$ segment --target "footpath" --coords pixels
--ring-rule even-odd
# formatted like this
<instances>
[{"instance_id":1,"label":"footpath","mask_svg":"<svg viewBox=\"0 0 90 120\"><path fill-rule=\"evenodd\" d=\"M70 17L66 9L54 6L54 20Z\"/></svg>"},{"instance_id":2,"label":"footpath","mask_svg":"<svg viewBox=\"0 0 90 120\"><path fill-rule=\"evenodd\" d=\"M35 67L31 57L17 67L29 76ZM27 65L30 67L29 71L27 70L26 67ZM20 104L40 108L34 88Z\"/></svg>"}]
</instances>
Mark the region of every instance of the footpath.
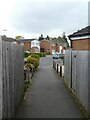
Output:
<instances>
[{"instance_id":1,"label":"footpath","mask_svg":"<svg viewBox=\"0 0 90 120\"><path fill-rule=\"evenodd\" d=\"M56 72L52 67L52 59L49 57L44 57L46 58L41 58L40 62L40 66L38 71L35 73L33 78L31 87L28 92L25 99L23 101L17 113L17 118L83 118L83 117L80 111L77 106L73 101L71 97L67 91L63 82L62 78L60 78Z\"/></svg>"}]
</instances>

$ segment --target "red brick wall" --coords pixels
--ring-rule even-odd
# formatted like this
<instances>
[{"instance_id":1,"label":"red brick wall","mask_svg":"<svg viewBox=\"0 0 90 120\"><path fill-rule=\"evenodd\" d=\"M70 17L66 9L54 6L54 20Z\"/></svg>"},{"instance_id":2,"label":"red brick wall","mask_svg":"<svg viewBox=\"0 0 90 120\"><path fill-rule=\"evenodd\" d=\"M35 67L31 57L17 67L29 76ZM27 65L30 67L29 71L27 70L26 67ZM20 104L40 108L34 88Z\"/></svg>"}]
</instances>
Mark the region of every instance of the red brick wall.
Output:
<instances>
[{"instance_id":1,"label":"red brick wall","mask_svg":"<svg viewBox=\"0 0 90 120\"><path fill-rule=\"evenodd\" d=\"M83 40L79 39L81 40L73 40L71 41L72 49L77 50L90 50L90 46L89 48L90 44L90 39L81 39Z\"/></svg>"},{"instance_id":2,"label":"red brick wall","mask_svg":"<svg viewBox=\"0 0 90 120\"><path fill-rule=\"evenodd\" d=\"M29 50L30 52L31 48L31 42L24 42L24 51L25 51Z\"/></svg>"},{"instance_id":3,"label":"red brick wall","mask_svg":"<svg viewBox=\"0 0 90 120\"><path fill-rule=\"evenodd\" d=\"M60 52L59 51L60 46L56 43L55 45L56 47L56 52Z\"/></svg>"},{"instance_id":4,"label":"red brick wall","mask_svg":"<svg viewBox=\"0 0 90 120\"><path fill-rule=\"evenodd\" d=\"M52 50L55 50L56 52L56 46L52 46Z\"/></svg>"},{"instance_id":5,"label":"red brick wall","mask_svg":"<svg viewBox=\"0 0 90 120\"><path fill-rule=\"evenodd\" d=\"M50 42L45 40L42 40L40 44L40 48L44 48L44 49L46 53L49 49L50 53L52 53L52 47Z\"/></svg>"}]
</instances>

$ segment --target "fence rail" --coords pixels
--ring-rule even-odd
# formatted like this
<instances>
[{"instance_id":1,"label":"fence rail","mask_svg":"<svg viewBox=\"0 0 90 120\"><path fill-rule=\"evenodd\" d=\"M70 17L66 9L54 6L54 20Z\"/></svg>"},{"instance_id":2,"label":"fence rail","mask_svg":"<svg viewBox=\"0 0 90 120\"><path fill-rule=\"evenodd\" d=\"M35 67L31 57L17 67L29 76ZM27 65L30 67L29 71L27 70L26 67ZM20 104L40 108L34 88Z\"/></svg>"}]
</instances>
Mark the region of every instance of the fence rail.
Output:
<instances>
[{"instance_id":1,"label":"fence rail","mask_svg":"<svg viewBox=\"0 0 90 120\"><path fill-rule=\"evenodd\" d=\"M24 63L23 46L2 40L2 38L0 38L0 119L3 118L10 118L14 117L15 113L16 112L19 105L22 99L24 90L24 68L23 70Z\"/></svg>"}]
</instances>

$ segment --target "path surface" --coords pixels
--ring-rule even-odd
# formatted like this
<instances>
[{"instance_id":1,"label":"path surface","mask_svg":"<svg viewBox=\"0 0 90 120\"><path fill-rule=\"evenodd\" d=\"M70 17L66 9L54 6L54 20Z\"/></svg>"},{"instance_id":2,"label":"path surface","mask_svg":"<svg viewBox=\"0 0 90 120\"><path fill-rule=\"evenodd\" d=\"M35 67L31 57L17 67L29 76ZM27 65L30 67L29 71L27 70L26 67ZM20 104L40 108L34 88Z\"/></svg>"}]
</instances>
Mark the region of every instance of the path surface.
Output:
<instances>
[{"instance_id":1,"label":"path surface","mask_svg":"<svg viewBox=\"0 0 90 120\"><path fill-rule=\"evenodd\" d=\"M73 101L71 97L68 93L65 87L62 79L57 75L56 71L53 70L52 65L52 59L49 57L45 57L47 58L41 58L40 68L39 68L38 72L35 73L33 80L32 85L27 95L25 100L23 101L17 114L17 118L82 118L81 112L79 110L76 105Z\"/></svg>"}]
</instances>

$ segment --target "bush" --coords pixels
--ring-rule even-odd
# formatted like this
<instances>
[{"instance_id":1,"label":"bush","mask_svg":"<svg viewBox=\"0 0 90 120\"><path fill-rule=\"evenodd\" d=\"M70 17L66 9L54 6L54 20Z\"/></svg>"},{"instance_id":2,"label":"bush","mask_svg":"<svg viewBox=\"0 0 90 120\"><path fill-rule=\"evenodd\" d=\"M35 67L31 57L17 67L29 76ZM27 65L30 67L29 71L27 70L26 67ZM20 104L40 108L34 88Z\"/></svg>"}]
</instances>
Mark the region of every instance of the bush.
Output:
<instances>
[{"instance_id":1,"label":"bush","mask_svg":"<svg viewBox=\"0 0 90 120\"><path fill-rule=\"evenodd\" d=\"M39 57L41 57L37 54L31 54L32 59L33 58L37 58L39 61Z\"/></svg>"},{"instance_id":2,"label":"bush","mask_svg":"<svg viewBox=\"0 0 90 120\"><path fill-rule=\"evenodd\" d=\"M50 55L50 52L45 53L48 55Z\"/></svg>"},{"instance_id":3,"label":"bush","mask_svg":"<svg viewBox=\"0 0 90 120\"><path fill-rule=\"evenodd\" d=\"M37 55L40 57L40 53L34 53Z\"/></svg>"},{"instance_id":4,"label":"bush","mask_svg":"<svg viewBox=\"0 0 90 120\"><path fill-rule=\"evenodd\" d=\"M39 60L36 58L34 58L30 56L28 56L27 61L27 63L29 63L33 64L34 68L38 68L39 64Z\"/></svg>"},{"instance_id":5,"label":"bush","mask_svg":"<svg viewBox=\"0 0 90 120\"><path fill-rule=\"evenodd\" d=\"M46 57L46 52L35 53L25 52L24 53L24 57L26 58L31 55L31 57L36 58L40 59L38 58L40 57Z\"/></svg>"},{"instance_id":6,"label":"bush","mask_svg":"<svg viewBox=\"0 0 90 120\"><path fill-rule=\"evenodd\" d=\"M24 57L26 58L31 55L30 51L28 54L28 52L24 52Z\"/></svg>"},{"instance_id":7,"label":"bush","mask_svg":"<svg viewBox=\"0 0 90 120\"><path fill-rule=\"evenodd\" d=\"M34 68L33 64L29 63L26 63L25 66L26 69L32 71Z\"/></svg>"},{"instance_id":8,"label":"bush","mask_svg":"<svg viewBox=\"0 0 90 120\"><path fill-rule=\"evenodd\" d=\"M41 52L40 55L40 57L46 57L46 52Z\"/></svg>"},{"instance_id":9,"label":"bush","mask_svg":"<svg viewBox=\"0 0 90 120\"><path fill-rule=\"evenodd\" d=\"M64 60L64 55L62 55L61 59Z\"/></svg>"}]
</instances>

